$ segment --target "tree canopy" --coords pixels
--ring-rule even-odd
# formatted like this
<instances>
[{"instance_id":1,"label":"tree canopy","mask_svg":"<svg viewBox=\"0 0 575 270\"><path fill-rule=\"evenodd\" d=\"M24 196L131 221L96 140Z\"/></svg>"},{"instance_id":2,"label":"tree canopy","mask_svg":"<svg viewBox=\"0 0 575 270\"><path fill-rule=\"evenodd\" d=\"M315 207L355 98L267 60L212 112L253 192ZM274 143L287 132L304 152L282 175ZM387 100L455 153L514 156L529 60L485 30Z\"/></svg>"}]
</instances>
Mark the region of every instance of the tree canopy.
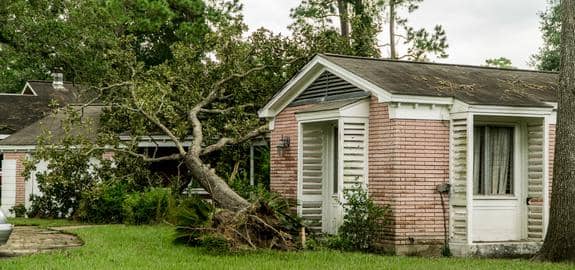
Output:
<instances>
[{"instance_id":1,"label":"tree canopy","mask_svg":"<svg viewBox=\"0 0 575 270\"><path fill-rule=\"evenodd\" d=\"M542 32L543 44L539 49L538 53L534 54L531 59L531 64L540 70L554 71L558 71L560 66L561 19L561 10L558 0L548 0L548 8L546 11L539 14L541 23L540 28Z\"/></svg>"},{"instance_id":2,"label":"tree canopy","mask_svg":"<svg viewBox=\"0 0 575 270\"><path fill-rule=\"evenodd\" d=\"M446 51L448 47L446 34L441 25L437 25L430 31L424 28L416 29L408 25L408 18L399 14L410 14L418 9L423 0L303 0L300 5L292 10L292 17L295 21L291 26L297 36L314 36L329 35L344 53L362 56L369 56L378 57L382 56L382 49L389 48L388 57L394 59L406 59L420 61L425 61L431 53L440 58L448 57ZM387 36L386 43L380 43L378 38L383 32ZM400 53L398 44L403 44L405 51ZM339 28L333 22L339 20Z\"/></svg>"}]
</instances>

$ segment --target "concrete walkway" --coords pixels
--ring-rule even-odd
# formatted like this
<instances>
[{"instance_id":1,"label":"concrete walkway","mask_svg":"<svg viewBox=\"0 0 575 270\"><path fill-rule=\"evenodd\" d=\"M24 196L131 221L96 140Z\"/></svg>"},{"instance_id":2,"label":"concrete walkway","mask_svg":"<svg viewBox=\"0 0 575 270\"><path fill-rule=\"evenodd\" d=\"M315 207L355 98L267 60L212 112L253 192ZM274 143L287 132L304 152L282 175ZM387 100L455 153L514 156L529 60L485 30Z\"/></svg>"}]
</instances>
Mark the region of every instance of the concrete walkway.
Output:
<instances>
[{"instance_id":1,"label":"concrete walkway","mask_svg":"<svg viewBox=\"0 0 575 270\"><path fill-rule=\"evenodd\" d=\"M62 227L57 227L49 229L45 229L35 226L15 226L8 242L4 245L0 246L0 257L4 257L17 256L49 251L56 249L69 248L82 246L83 242L76 236L62 232L61 230L73 229L74 228Z\"/></svg>"}]
</instances>

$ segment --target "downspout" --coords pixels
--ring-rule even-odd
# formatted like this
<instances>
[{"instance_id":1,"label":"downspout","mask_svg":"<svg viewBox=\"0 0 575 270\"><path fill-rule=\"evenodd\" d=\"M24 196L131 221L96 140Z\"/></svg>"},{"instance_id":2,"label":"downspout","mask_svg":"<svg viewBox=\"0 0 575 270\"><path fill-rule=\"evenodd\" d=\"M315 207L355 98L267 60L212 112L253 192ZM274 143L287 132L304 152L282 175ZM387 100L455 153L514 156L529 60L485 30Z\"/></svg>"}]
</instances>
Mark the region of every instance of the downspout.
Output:
<instances>
[{"instance_id":1,"label":"downspout","mask_svg":"<svg viewBox=\"0 0 575 270\"><path fill-rule=\"evenodd\" d=\"M450 184L446 183L442 183L444 184L438 184L436 188L440 196L441 203L443 215L444 235L444 244L442 248L442 255L446 257L448 257L452 256L449 246L448 233L447 212L445 204L444 195L445 193L445 195L449 194L450 186Z\"/></svg>"}]
</instances>

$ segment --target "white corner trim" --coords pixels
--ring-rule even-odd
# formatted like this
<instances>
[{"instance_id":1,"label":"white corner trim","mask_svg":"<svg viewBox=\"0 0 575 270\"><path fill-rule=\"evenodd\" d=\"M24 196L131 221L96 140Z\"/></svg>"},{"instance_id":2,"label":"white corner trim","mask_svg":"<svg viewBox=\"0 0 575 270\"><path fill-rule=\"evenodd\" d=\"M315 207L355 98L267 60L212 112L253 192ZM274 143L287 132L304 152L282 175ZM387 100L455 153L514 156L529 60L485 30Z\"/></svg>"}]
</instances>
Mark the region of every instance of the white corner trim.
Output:
<instances>
[{"instance_id":1,"label":"white corner trim","mask_svg":"<svg viewBox=\"0 0 575 270\"><path fill-rule=\"evenodd\" d=\"M558 112L554 111L550 114L548 121L548 124L555 125L557 124L557 113Z\"/></svg>"},{"instance_id":2,"label":"white corner trim","mask_svg":"<svg viewBox=\"0 0 575 270\"><path fill-rule=\"evenodd\" d=\"M275 128L275 117L274 117L270 119L269 120L268 125L268 129L269 131L273 131Z\"/></svg>"},{"instance_id":3,"label":"white corner trim","mask_svg":"<svg viewBox=\"0 0 575 270\"><path fill-rule=\"evenodd\" d=\"M543 156L542 160L543 164L543 198L542 221L543 221L542 228L542 236L545 237L547 230L548 223L549 219L549 210L550 204L549 199L549 181L550 183L549 174L549 157L551 153L549 151L550 147L549 136L549 126L552 116L548 117L545 117L543 121Z\"/></svg>"},{"instance_id":4,"label":"white corner trim","mask_svg":"<svg viewBox=\"0 0 575 270\"><path fill-rule=\"evenodd\" d=\"M467 207L466 205L467 213L467 244L469 245L473 244L473 186L473 169L474 159L473 161L474 153L473 149L474 143L474 113L467 113L467 126L466 124L467 131L467 141L466 174L466 189L467 195L466 193Z\"/></svg>"}]
</instances>

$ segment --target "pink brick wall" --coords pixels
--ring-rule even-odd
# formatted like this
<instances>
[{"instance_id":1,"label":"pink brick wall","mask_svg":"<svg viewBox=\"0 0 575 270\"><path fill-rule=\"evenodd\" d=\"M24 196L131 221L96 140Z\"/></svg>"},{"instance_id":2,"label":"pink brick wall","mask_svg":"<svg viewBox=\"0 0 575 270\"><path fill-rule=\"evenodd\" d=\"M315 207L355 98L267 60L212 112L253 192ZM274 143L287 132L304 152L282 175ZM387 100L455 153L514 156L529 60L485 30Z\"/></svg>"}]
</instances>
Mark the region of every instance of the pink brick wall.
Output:
<instances>
[{"instance_id":1,"label":"pink brick wall","mask_svg":"<svg viewBox=\"0 0 575 270\"><path fill-rule=\"evenodd\" d=\"M270 175L271 179L270 184L271 190L277 192L290 199L296 199L297 193L297 161L298 131L298 127L295 113L310 105L299 106L289 107L276 116L275 126L271 133L270 151L271 155L270 160L271 164ZM290 138L290 146L281 156L279 153L277 147L281 139L282 135Z\"/></svg>"},{"instance_id":2,"label":"pink brick wall","mask_svg":"<svg viewBox=\"0 0 575 270\"><path fill-rule=\"evenodd\" d=\"M15 204L17 205L25 203L25 177L23 176L24 168L24 163L23 163L26 158L26 153L18 152L12 152L8 153L4 153L4 160L16 160L16 193Z\"/></svg>"},{"instance_id":3,"label":"pink brick wall","mask_svg":"<svg viewBox=\"0 0 575 270\"><path fill-rule=\"evenodd\" d=\"M449 182L449 121L389 119L388 105L377 101L373 96L370 105L369 134L369 190L372 197L377 203L390 205L392 212L392 224L385 229L386 235L385 242L398 245L421 244L442 244L444 235L444 224L449 221L444 219L440 197L436 190L438 184ZM276 117L275 127L271 134L271 188L289 198L296 199L297 189L297 122L294 114L305 106L288 107ZM555 138L555 126L551 125L549 136L550 143L549 170L550 180L553 175L553 158ZM282 157L276 148L282 135L291 137L291 146ZM448 204L446 200L444 207L448 210Z\"/></svg>"},{"instance_id":4,"label":"pink brick wall","mask_svg":"<svg viewBox=\"0 0 575 270\"><path fill-rule=\"evenodd\" d=\"M448 182L449 172L449 128L448 121L421 120L390 120L386 104L378 103L376 99L372 98L370 109L369 174L370 193L376 201L391 206L393 223L388 230L393 234L387 239L396 244L437 244L443 242L444 228L444 219L439 195L436 191L436 185Z\"/></svg>"}]
</instances>

